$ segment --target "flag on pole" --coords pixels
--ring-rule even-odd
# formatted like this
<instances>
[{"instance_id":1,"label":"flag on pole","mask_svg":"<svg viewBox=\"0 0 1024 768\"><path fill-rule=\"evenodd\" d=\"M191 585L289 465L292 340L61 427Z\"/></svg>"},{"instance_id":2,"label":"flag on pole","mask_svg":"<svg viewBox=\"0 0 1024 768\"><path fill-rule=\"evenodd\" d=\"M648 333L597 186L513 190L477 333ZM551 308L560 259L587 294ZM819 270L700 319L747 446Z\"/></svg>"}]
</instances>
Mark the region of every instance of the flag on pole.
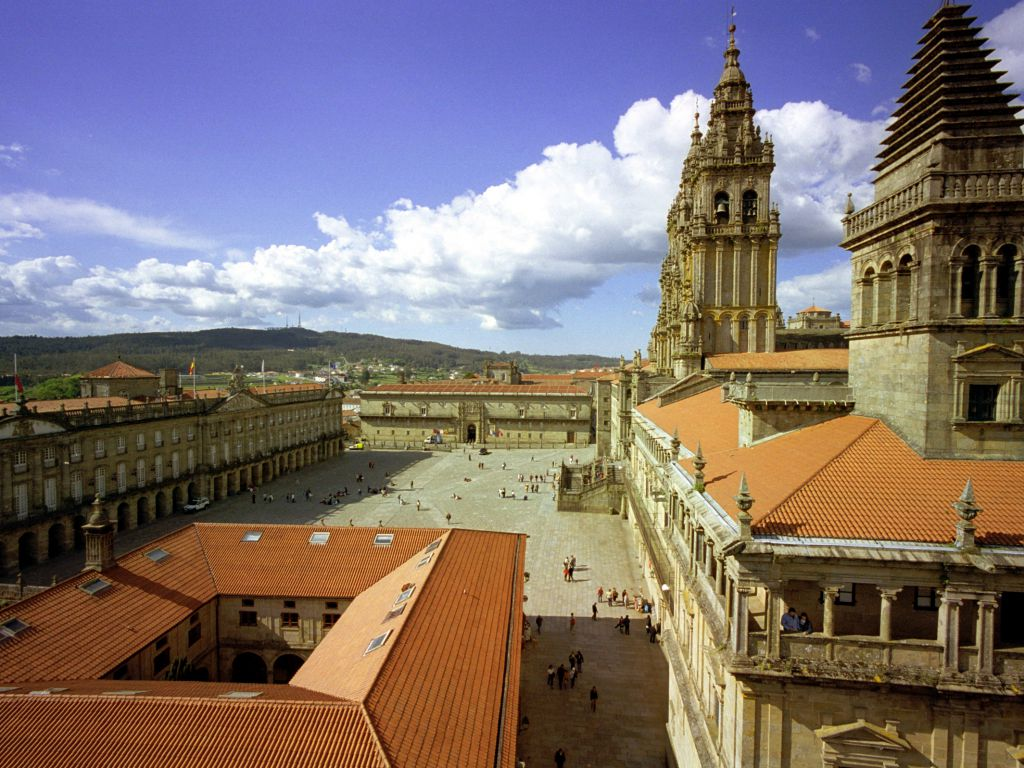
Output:
<instances>
[{"instance_id":1,"label":"flag on pole","mask_svg":"<svg viewBox=\"0 0 1024 768\"><path fill-rule=\"evenodd\" d=\"M16 394L15 398L16 402L22 402L24 394L24 389L17 370L17 355L14 353L14 379Z\"/></svg>"},{"instance_id":2,"label":"flag on pole","mask_svg":"<svg viewBox=\"0 0 1024 768\"><path fill-rule=\"evenodd\" d=\"M196 366L195 359L194 356L190 364L188 374L194 376L195 374Z\"/></svg>"}]
</instances>

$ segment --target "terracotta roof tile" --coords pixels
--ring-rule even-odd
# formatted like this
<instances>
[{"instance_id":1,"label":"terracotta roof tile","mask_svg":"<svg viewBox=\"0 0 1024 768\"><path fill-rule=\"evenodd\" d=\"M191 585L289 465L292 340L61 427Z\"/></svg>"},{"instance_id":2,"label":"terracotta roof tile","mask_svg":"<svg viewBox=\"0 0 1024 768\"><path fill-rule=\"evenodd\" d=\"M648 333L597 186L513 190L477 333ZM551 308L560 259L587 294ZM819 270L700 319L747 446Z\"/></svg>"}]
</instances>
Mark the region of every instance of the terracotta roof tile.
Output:
<instances>
[{"instance_id":1,"label":"terracotta roof tile","mask_svg":"<svg viewBox=\"0 0 1024 768\"><path fill-rule=\"evenodd\" d=\"M106 378L111 379L125 379L158 378L157 375L123 361L119 360L82 375L81 378L88 379Z\"/></svg>"},{"instance_id":2,"label":"terracotta roof tile","mask_svg":"<svg viewBox=\"0 0 1024 768\"><path fill-rule=\"evenodd\" d=\"M710 369L722 371L826 371L847 371L849 364L849 349L809 349L756 353L729 353L707 356L706 361Z\"/></svg>"},{"instance_id":3,"label":"terracotta roof tile","mask_svg":"<svg viewBox=\"0 0 1024 768\"><path fill-rule=\"evenodd\" d=\"M56 694L44 696L0 695L0 753L7 765L45 765L69 768L104 766L219 768L226 766L257 766L271 768L343 765L347 768L384 768L388 765L362 708L352 704L315 702L95 696L67 696Z\"/></svg>"},{"instance_id":4,"label":"terracotta roof tile","mask_svg":"<svg viewBox=\"0 0 1024 768\"><path fill-rule=\"evenodd\" d=\"M738 513L733 497L737 492L741 473L745 473L755 503L752 509L755 533L790 536L944 543L953 541L957 516L951 505L958 499L968 478L973 481L977 504L983 510L975 520L978 542L990 545L1024 546L1024 508L1019 499L1019 488L1024 486L1024 461L940 460L922 458L880 420L848 414L742 448L738 447L738 411L732 403L721 403L718 389L713 389L661 407L655 399L639 406L638 411L670 435L676 429L683 445L693 451L699 441L707 464L704 469L706 490L735 521ZM684 458L679 465L692 476L692 461Z\"/></svg>"}]
</instances>

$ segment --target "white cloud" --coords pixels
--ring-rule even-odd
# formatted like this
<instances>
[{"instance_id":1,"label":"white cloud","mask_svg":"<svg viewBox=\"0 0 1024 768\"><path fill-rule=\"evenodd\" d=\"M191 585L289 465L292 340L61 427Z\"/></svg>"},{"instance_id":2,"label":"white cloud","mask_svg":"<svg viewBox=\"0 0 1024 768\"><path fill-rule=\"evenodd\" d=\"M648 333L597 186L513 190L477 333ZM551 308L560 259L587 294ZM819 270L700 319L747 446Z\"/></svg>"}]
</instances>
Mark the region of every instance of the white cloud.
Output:
<instances>
[{"instance_id":1,"label":"white cloud","mask_svg":"<svg viewBox=\"0 0 1024 768\"><path fill-rule=\"evenodd\" d=\"M819 40L821 36L815 29L811 27L807 27L804 31L807 38L815 42Z\"/></svg>"},{"instance_id":2,"label":"white cloud","mask_svg":"<svg viewBox=\"0 0 1024 768\"><path fill-rule=\"evenodd\" d=\"M871 82L872 76L872 70L867 64L856 62L850 65L853 71L855 80L860 83L866 84Z\"/></svg>"},{"instance_id":3,"label":"white cloud","mask_svg":"<svg viewBox=\"0 0 1024 768\"><path fill-rule=\"evenodd\" d=\"M0 195L0 226L9 227L37 225L44 231L50 229L75 233L110 236L128 240L144 245L176 249L207 250L215 245L210 239L172 228L167 222L134 215L105 204L86 199L54 197L41 193L23 192Z\"/></svg>"},{"instance_id":4,"label":"white cloud","mask_svg":"<svg viewBox=\"0 0 1024 768\"><path fill-rule=\"evenodd\" d=\"M851 283L849 261L843 260L835 263L818 273L799 275L779 282L777 286L777 296L778 302L787 317L813 304L837 312L845 319L850 319Z\"/></svg>"},{"instance_id":5,"label":"white cloud","mask_svg":"<svg viewBox=\"0 0 1024 768\"><path fill-rule=\"evenodd\" d=\"M635 102L616 122L612 148L599 143L549 145L535 163L483 191L469 191L433 208L400 197L369 224L354 226L343 215L321 211L312 218L323 239L320 245L277 243L247 253L228 249L220 259L203 258L179 264L148 258L128 267L85 267L66 256L51 262L14 262L19 278L5 281L0 292L0 332L25 332L25 318L59 317L46 327L61 332L93 332L119 328L153 328L171 312L175 327L265 324L300 308L307 317L334 318L335 327L352 318L427 324L462 322L471 317L484 329L542 329L561 325L561 308L568 299L585 299L610 277L641 266L656 267L665 256L665 214L677 188L681 165L688 149L695 108L708 115L708 99L691 91L675 97L667 107L654 99ZM819 102L789 104L756 115L763 130L774 134L776 152L773 197L783 211L782 255L833 245L840 239L839 221L847 190L855 190L860 204L871 194L866 175L881 134L881 123L855 121ZM26 238L51 228L114 235L147 244L191 249L208 245L205 240L100 203L27 193L0 196L0 224ZM33 304L38 312L23 312L26 303Z\"/></svg>"},{"instance_id":6,"label":"white cloud","mask_svg":"<svg viewBox=\"0 0 1024 768\"><path fill-rule=\"evenodd\" d=\"M1013 89L1019 96L1024 88L1024 0L1005 10L983 26L983 34L989 38L989 42L997 49L993 57L1002 60L997 69L1008 71L1006 79L1014 84Z\"/></svg>"},{"instance_id":7,"label":"white cloud","mask_svg":"<svg viewBox=\"0 0 1024 768\"><path fill-rule=\"evenodd\" d=\"M0 144L0 164L12 168L23 163L27 147L21 144L17 142L5 145Z\"/></svg>"}]
</instances>

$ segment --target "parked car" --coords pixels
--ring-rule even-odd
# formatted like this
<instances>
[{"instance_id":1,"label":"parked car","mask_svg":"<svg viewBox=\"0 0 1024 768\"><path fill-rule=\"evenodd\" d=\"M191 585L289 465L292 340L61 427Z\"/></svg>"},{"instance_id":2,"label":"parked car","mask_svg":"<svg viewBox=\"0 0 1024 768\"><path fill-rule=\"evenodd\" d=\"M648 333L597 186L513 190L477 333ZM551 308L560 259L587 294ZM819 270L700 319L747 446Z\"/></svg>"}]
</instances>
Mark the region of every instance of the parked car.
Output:
<instances>
[{"instance_id":1,"label":"parked car","mask_svg":"<svg viewBox=\"0 0 1024 768\"><path fill-rule=\"evenodd\" d=\"M361 441L359 441L350 446L350 450L363 450L364 448L364 443Z\"/></svg>"},{"instance_id":2,"label":"parked car","mask_svg":"<svg viewBox=\"0 0 1024 768\"><path fill-rule=\"evenodd\" d=\"M204 510L209 506L210 502L209 498L205 497L200 497L191 501L182 508L185 513L193 513Z\"/></svg>"},{"instance_id":3,"label":"parked car","mask_svg":"<svg viewBox=\"0 0 1024 768\"><path fill-rule=\"evenodd\" d=\"M479 455L489 455L490 451L485 447L479 449Z\"/></svg>"}]
</instances>

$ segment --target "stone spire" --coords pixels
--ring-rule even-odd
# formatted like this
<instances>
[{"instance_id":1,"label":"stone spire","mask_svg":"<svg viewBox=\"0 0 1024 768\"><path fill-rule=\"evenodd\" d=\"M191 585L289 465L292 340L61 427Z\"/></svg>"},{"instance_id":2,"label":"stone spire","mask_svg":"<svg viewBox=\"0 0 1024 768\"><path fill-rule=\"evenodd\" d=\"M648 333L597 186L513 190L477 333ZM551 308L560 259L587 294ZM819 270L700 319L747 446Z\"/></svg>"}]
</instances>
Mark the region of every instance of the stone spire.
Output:
<instances>
[{"instance_id":1,"label":"stone spire","mask_svg":"<svg viewBox=\"0 0 1024 768\"><path fill-rule=\"evenodd\" d=\"M693 460L693 464L695 469L694 480L694 487L697 492L703 493L705 489L704 480L704 475L703 470L706 465L706 462L703 456L700 442L698 441L695 454Z\"/></svg>"},{"instance_id":2,"label":"stone spire","mask_svg":"<svg viewBox=\"0 0 1024 768\"><path fill-rule=\"evenodd\" d=\"M956 525L956 539L955 544L957 548L968 552L977 551L977 546L975 542L975 535L976 527L973 523L973 520L981 510L975 503L972 481L968 479L960 497L952 506L960 518Z\"/></svg>"},{"instance_id":3,"label":"stone spire","mask_svg":"<svg viewBox=\"0 0 1024 768\"><path fill-rule=\"evenodd\" d=\"M748 541L752 539L751 525L753 517L748 512L753 505L754 501L750 494L745 475L746 474L742 472L738 492L734 499L740 511L738 516L739 528L739 538L743 541Z\"/></svg>"},{"instance_id":4,"label":"stone spire","mask_svg":"<svg viewBox=\"0 0 1024 768\"><path fill-rule=\"evenodd\" d=\"M91 511L88 521L81 527L85 541L86 558L84 570L104 571L114 564L113 541L114 537L114 527L107 514L105 506L99 494L97 494L91 506Z\"/></svg>"}]
</instances>

